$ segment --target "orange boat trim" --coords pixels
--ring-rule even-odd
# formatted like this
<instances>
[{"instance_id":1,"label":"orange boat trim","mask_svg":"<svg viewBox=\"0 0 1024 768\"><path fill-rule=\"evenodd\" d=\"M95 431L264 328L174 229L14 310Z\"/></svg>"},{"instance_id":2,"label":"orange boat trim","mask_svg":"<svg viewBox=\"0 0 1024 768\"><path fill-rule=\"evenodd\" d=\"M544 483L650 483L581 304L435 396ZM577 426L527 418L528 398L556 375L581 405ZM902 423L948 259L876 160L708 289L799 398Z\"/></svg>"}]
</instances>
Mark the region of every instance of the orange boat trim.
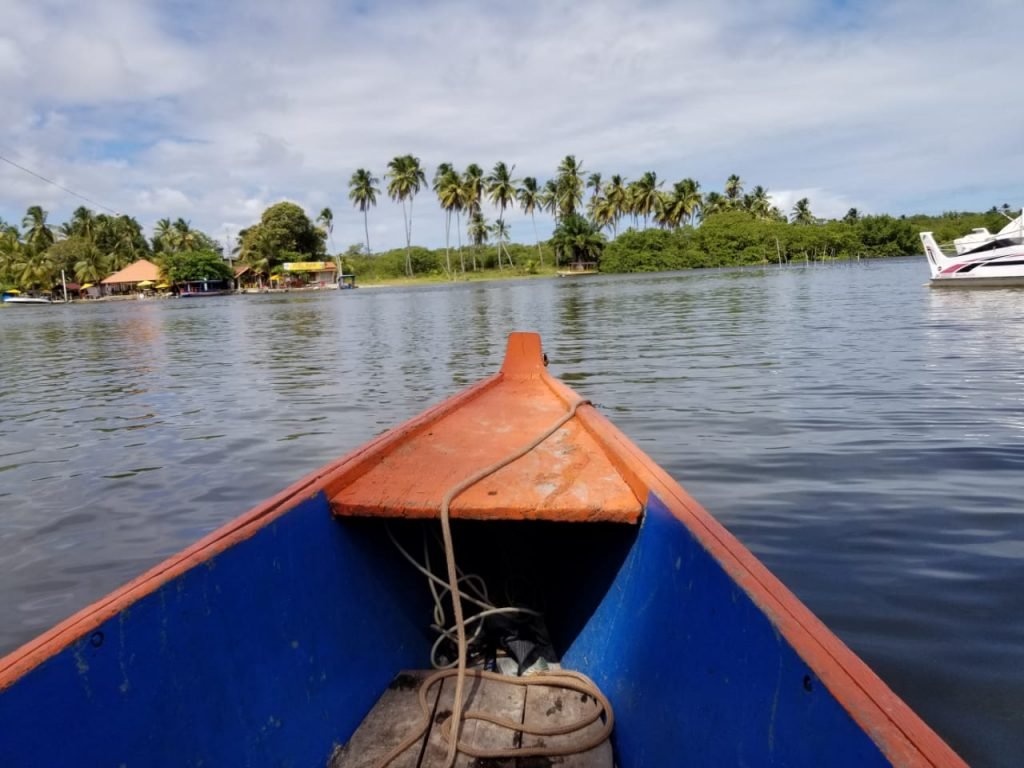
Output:
<instances>
[{"instance_id":1,"label":"orange boat trim","mask_svg":"<svg viewBox=\"0 0 1024 768\"><path fill-rule=\"evenodd\" d=\"M407 517L437 517L444 494L468 477L523 448L567 413L570 401L550 386L550 378L528 365L517 364L527 358L541 362L539 343L533 349L520 348L523 357L511 356L498 381L467 402L396 445L381 447L375 462L365 464L365 473L347 479L348 484L332 492L331 501L335 514ZM466 490L450 505L453 518L637 522L644 506L600 443L577 420L571 420L532 451Z\"/></svg>"}]
</instances>

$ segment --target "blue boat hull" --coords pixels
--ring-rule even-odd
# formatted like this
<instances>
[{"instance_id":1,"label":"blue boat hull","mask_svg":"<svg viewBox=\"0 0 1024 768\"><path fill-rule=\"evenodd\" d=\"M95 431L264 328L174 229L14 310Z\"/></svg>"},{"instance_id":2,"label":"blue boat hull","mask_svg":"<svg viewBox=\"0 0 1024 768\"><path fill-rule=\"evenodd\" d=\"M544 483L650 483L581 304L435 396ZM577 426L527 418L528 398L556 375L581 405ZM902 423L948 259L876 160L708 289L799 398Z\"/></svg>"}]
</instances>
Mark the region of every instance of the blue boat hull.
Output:
<instances>
[{"instance_id":1,"label":"blue boat hull","mask_svg":"<svg viewBox=\"0 0 1024 768\"><path fill-rule=\"evenodd\" d=\"M537 358L528 365L507 362L502 371L308 477L0 661L0 766L323 766L352 735L397 671L429 667L433 636L428 631L433 603L422 577L401 558L388 533L418 542L438 524L432 517L346 515L373 505L353 502L349 492L361 479L410 455L410 441L437 437L445 420L475 402L481 419L502 409L479 406L506 386L534 404L540 388L562 393L543 370L538 339L510 338L510 353L525 350ZM573 434L596 444L635 494L637 516L607 516L588 505L577 515L453 519L459 563L491 585L525 584L542 611L562 665L590 676L610 699L616 717L611 743L621 768L675 766L963 766L963 762L736 540L594 409L578 409ZM566 448L581 471L602 466L596 455ZM371 487L398 499L394 473ZM509 490L496 480L479 506ZM426 481L407 486L419 497ZM579 490L584 497L600 485L595 482Z\"/></svg>"},{"instance_id":2,"label":"blue boat hull","mask_svg":"<svg viewBox=\"0 0 1024 768\"><path fill-rule=\"evenodd\" d=\"M335 520L324 495L319 493L220 554L194 566L99 625L14 683L0 697L0 765L249 765L324 766L335 747L346 742L397 670L426 666L431 639L423 630L430 608L424 586L382 536L383 521ZM570 636L562 663L591 676L611 698L618 719L612 742L620 765L870 766L891 764L762 613L655 496L630 548L603 578L611 582L589 617L567 617Z\"/></svg>"}]
</instances>

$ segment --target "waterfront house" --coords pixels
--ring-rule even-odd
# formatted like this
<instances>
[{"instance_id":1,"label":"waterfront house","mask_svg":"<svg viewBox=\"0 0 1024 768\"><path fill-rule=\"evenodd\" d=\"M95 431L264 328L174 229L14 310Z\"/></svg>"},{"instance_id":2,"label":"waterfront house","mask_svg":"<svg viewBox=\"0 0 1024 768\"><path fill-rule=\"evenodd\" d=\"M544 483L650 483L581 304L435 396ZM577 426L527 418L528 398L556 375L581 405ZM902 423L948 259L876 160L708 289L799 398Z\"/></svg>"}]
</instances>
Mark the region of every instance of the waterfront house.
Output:
<instances>
[{"instance_id":1,"label":"waterfront house","mask_svg":"<svg viewBox=\"0 0 1024 768\"><path fill-rule=\"evenodd\" d=\"M151 261L145 259L141 259L112 274L101 281L102 293L106 295L126 295L139 292L141 282L150 286L154 285L160 280L159 267Z\"/></svg>"},{"instance_id":2,"label":"waterfront house","mask_svg":"<svg viewBox=\"0 0 1024 768\"><path fill-rule=\"evenodd\" d=\"M283 272L281 276L282 287L297 288L306 288L317 287L322 288L335 286L337 271L336 265L331 262L318 261L314 262L291 262L282 264Z\"/></svg>"}]
</instances>

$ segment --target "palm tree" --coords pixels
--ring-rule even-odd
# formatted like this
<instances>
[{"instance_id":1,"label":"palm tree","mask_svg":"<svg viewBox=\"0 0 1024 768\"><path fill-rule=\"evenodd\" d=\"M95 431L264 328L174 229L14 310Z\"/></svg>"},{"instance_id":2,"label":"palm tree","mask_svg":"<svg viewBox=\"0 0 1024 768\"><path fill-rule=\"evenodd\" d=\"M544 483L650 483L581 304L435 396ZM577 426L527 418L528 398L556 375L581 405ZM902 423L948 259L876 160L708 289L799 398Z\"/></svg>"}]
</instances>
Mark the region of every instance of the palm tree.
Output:
<instances>
[{"instance_id":1,"label":"palm tree","mask_svg":"<svg viewBox=\"0 0 1024 768\"><path fill-rule=\"evenodd\" d=\"M649 171L644 173L640 180L636 183L633 204L635 215L643 217L645 229L648 218L655 210L658 198L658 189L663 182L658 181L656 172Z\"/></svg>"},{"instance_id":2,"label":"palm tree","mask_svg":"<svg viewBox=\"0 0 1024 768\"><path fill-rule=\"evenodd\" d=\"M591 191L592 198L600 195L602 188L602 174L599 172L594 172L589 175L585 186Z\"/></svg>"},{"instance_id":3,"label":"palm tree","mask_svg":"<svg viewBox=\"0 0 1024 768\"><path fill-rule=\"evenodd\" d=\"M240 260L249 267L259 280L259 288L263 287L264 279L269 279L276 255L276 247L272 237L265 228L258 226L239 232L239 238L241 245L239 252Z\"/></svg>"},{"instance_id":4,"label":"palm tree","mask_svg":"<svg viewBox=\"0 0 1024 768\"><path fill-rule=\"evenodd\" d=\"M792 211L792 223L803 225L814 223L814 217L810 209L809 199L805 197L797 201Z\"/></svg>"},{"instance_id":5,"label":"palm tree","mask_svg":"<svg viewBox=\"0 0 1024 768\"><path fill-rule=\"evenodd\" d=\"M552 241L557 253L566 253L571 261L578 264L585 261L598 261L605 242L604 238L595 224L578 215L570 215L562 219L553 234Z\"/></svg>"},{"instance_id":6,"label":"palm tree","mask_svg":"<svg viewBox=\"0 0 1024 768\"><path fill-rule=\"evenodd\" d=\"M136 239L141 230L137 222L131 217L120 215L118 216L103 216L98 219L97 240L103 242L107 252L103 255L107 257L110 269L118 270L136 261L139 255L139 249ZM189 223L180 218L174 222L172 230L173 246L179 250L193 250L196 244L195 239L198 233L190 227Z\"/></svg>"},{"instance_id":7,"label":"palm tree","mask_svg":"<svg viewBox=\"0 0 1024 768\"><path fill-rule=\"evenodd\" d=\"M335 250L333 242L333 211L328 207L324 207L318 216L317 223L326 231L331 242L331 248L332 252Z\"/></svg>"},{"instance_id":8,"label":"palm tree","mask_svg":"<svg viewBox=\"0 0 1024 768\"><path fill-rule=\"evenodd\" d=\"M40 251L31 246L20 249L12 265L16 281L25 288L40 288L48 291L52 289L56 281L56 268L47 250Z\"/></svg>"},{"instance_id":9,"label":"palm tree","mask_svg":"<svg viewBox=\"0 0 1024 768\"><path fill-rule=\"evenodd\" d=\"M704 216L722 212L728 209L728 199L721 194L715 191L711 191L705 195L702 207Z\"/></svg>"},{"instance_id":10,"label":"palm tree","mask_svg":"<svg viewBox=\"0 0 1024 768\"><path fill-rule=\"evenodd\" d=\"M0 220L0 283L16 282L15 271L15 265L19 263L23 246L19 238L19 231L15 226L6 224Z\"/></svg>"},{"instance_id":11,"label":"palm tree","mask_svg":"<svg viewBox=\"0 0 1024 768\"><path fill-rule=\"evenodd\" d=\"M591 220L600 228L610 228L614 229L616 212L614 206L606 196L602 194L597 194L592 196L589 205L589 212Z\"/></svg>"},{"instance_id":12,"label":"palm tree","mask_svg":"<svg viewBox=\"0 0 1024 768\"><path fill-rule=\"evenodd\" d=\"M539 205L542 210L550 213L557 224L558 216L558 192L557 181L553 179L548 179L545 183L539 195Z\"/></svg>"},{"instance_id":13,"label":"palm tree","mask_svg":"<svg viewBox=\"0 0 1024 768\"><path fill-rule=\"evenodd\" d=\"M476 272L476 257L478 249L484 245L488 241L489 228L485 219L481 211L478 209L471 211L468 224L468 234L473 247L473 268Z\"/></svg>"},{"instance_id":14,"label":"palm tree","mask_svg":"<svg viewBox=\"0 0 1024 768\"><path fill-rule=\"evenodd\" d=\"M74 272L80 283L92 282L97 284L109 274L109 261L95 245L89 245L87 249L74 264Z\"/></svg>"},{"instance_id":15,"label":"palm tree","mask_svg":"<svg viewBox=\"0 0 1024 768\"><path fill-rule=\"evenodd\" d=\"M683 217L682 211L678 205L674 196L669 193L658 193L654 203L654 223L665 229L674 229L678 227Z\"/></svg>"},{"instance_id":16,"label":"palm tree","mask_svg":"<svg viewBox=\"0 0 1024 768\"><path fill-rule=\"evenodd\" d=\"M392 200L402 203L403 213L407 246L406 251L406 274L412 277L413 271L411 256L412 216L415 196L426 183L426 178L419 159L411 154L394 158L389 164L385 177L388 181L387 186L388 193ZM407 199L409 203L407 212L406 205Z\"/></svg>"},{"instance_id":17,"label":"palm tree","mask_svg":"<svg viewBox=\"0 0 1024 768\"><path fill-rule=\"evenodd\" d=\"M507 243L510 237L509 225L500 219L490 226L490 232L494 235L497 245L499 265L500 267L501 252L503 247L505 247L506 255L508 255L510 266L514 267L511 257L508 253L507 248Z\"/></svg>"},{"instance_id":18,"label":"palm tree","mask_svg":"<svg viewBox=\"0 0 1024 768\"><path fill-rule=\"evenodd\" d=\"M24 243L31 249L40 254L51 246L55 240L54 232L46 221L48 214L40 206L36 205L28 208L22 222L24 230Z\"/></svg>"},{"instance_id":19,"label":"palm tree","mask_svg":"<svg viewBox=\"0 0 1024 768\"><path fill-rule=\"evenodd\" d=\"M503 225L504 210L516 202L516 180L511 177L515 167L510 168L503 162L497 162L492 171L486 178L486 192L489 200L499 208L498 224ZM498 261L499 269L502 268L501 256L503 247L503 242L499 237L498 242ZM512 267L512 261L506 247L505 252Z\"/></svg>"},{"instance_id":20,"label":"palm tree","mask_svg":"<svg viewBox=\"0 0 1024 768\"><path fill-rule=\"evenodd\" d=\"M612 222L613 236L617 236L617 231L618 223L623 215L629 213L629 198L626 184L622 176L617 174L612 176L605 189L605 196L613 212L613 218Z\"/></svg>"},{"instance_id":21,"label":"palm tree","mask_svg":"<svg viewBox=\"0 0 1024 768\"><path fill-rule=\"evenodd\" d=\"M639 227L639 218L638 201L641 196L640 182L635 180L628 183L625 190L626 196L625 203L627 211L631 218L633 228Z\"/></svg>"},{"instance_id":22,"label":"palm tree","mask_svg":"<svg viewBox=\"0 0 1024 768\"><path fill-rule=\"evenodd\" d=\"M771 213L772 205L766 189L760 185L756 185L753 189L749 196L749 210L759 219L766 219L771 218Z\"/></svg>"},{"instance_id":23,"label":"palm tree","mask_svg":"<svg viewBox=\"0 0 1024 768\"><path fill-rule=\"evenodd\" d=\"M520 187L517 192L517 198L523 213L531 216L541 266L544 267L544 262L543 251L540 244L536 226L535 213L536 209L541 205L541 194L536 177L524 177Z\"/></svg>"},{"instance_id":24,"label":"palm tree","mask_svg":"<svg viewBox=\"0 0 1024 768\"><path fill-rule=\"evenodd\" d=\"M703 199L699 190L700 186L698 182L687 177L674 185L673 190L667 197L668 219L669 226L677 228L683 224L692 224L697 214L701 208Z\"/></svg>"},{"instance_id":25,"label":"palm tree","mask_svg":"<svg viewBox=\"0 0 1024 768\"><path fill-rule=\"evenodd\" d=\"M180 217L173 222L171 230L171 246L173 250L180 251L191 251L196 250L198 239L198 230L192 228L190 222ZM116 229L124 230L122 225L117 225ZM120 221L125 217L119 217L114 221Z\"/></svg>"},{"instance_id":26,"label":"palm tree","mask_svg":"<svg viewBox=\"0 0 1024 768\"><path fill-rule=\"evenodd\" d=\"M474 162L467 166L463 176L463 181L466 188L467 204L467 209L471 214L479 211L484 192L484 173L482 168Z\"/></svg>"},{"instance_id":27,"label":"palm tree","mask_svg":"<svg viewBox=\"0 0 1024 768\"><path fill-rule=\"evenodd\" d=\"M574 215L582 202L584 188L583 179L584 170L581 162L577 161L574 155L567 155L560 164L557 170L556 180L557 194L557 207L559 218Z\"/></svg>"},{"instance_id":28,"label":"palm tree","mask_svg":"<svg viewBox=\"0 0 1024 768\"><path fill-rule=\"evenodd\" d=\"M349 181L349 198L353 203L364 215L364 226L368 256L372 255L368 230L368 210L376 205L378 195L380 191L378 186L379 180L367 169L358 169L352 175Z\"/></svg>"},{"instance_id":29,"label":"palm tree","mask_svg":"<svg viewBox=\"0 0 1024 768\"><path fill-rule=\"evenodd\" d=\"M735 206L740 200L743 190L743 181L738 175L733 174L728 177L724 189L725 195L731 205Z\"/></svg>"},{"instance_id":30,"label":"palm tree","mask_svg":"<svg viewBox=\"0 0 1024 768\"><path fill-rule=\"evenodd\" d=\"M69 234L82 237L89 241L93 241L95 235L96 221L96 216L94 212L85 206L79 206L73 213L69 225Z\"/></svg>"},{"instance_id":31,"label":"palm tree","mask_svg":"<svg viewBox=\"0 0 1024 768\"><path fill-rule=\"evenodd\" d=\"M467 166L462 179L462 199L463 209L467 211L469 216L467 224L470 231L470 241L477 245L472 235L474 217L481 213L481 204L484 188L484 173L482 168L474 162ZM477 247L471 251L473 271L477 271ZM486 240L486 231L483 236Z\"/></svg>"},{"instance_id":32,"label":"palm tree","mask_svg":"<svg viewBox=\"0 0 1024 768\"><path fill-rule=\"evenodd\" d=\"M452 215L456 210L460 203L461 194L460 189L460 179L458 174L450 163L443 163L438 166L433 179L433 190L437 196L440 205L445 214L445 235L446 269L448 275L452 276L450 253L450 235Z\"/></svg>"},{"instance_id":33,"label":"palm tree","mask_svg":"<svg viewBox=\"0 0 1024 768\"><path fill-rule=\"evenodd\" d=\"M452 182L452 194L455 198L453 208L456 218L456 230L461 272L465 276L465 260L462 240L461 217L462 212L468 209L470 190L464 178L455 173Z\"/></svg>"},{"instance_id":34,"label":"palm tree","mask_svg":"<svg viewBox=\"0 0 1024 768\"><path fill-rule=\"evenodd\" d=\"M168 218L162 218L156 223L152 240L152 245L154 252L169 251L173 235L172 221Z\"/></svg>"}]
</instances>

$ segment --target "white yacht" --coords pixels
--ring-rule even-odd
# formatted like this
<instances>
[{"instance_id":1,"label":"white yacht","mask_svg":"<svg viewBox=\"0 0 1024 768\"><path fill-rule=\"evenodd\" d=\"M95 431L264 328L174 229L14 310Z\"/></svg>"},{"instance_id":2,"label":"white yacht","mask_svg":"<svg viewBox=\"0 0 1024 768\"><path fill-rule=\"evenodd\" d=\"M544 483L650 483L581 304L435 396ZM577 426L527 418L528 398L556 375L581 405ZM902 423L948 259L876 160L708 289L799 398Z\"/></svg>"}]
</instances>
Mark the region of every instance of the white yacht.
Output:
<instances>
[{"instance_id":1,"label":"white yacht","mask_svg":"<svg viewBox=\"0 0 1024 768\"><path fill-rule=\"evenodd\" d=\"M938 245L931 232L922 232L920 236L931 273L930 285L934 287L966 286L975 287L1024 286L1024 210L1021 215L1012 220L994 235L986 228L975 229L969 234L954 241L955 254L946 254Z\"/></svg>"}]
</instances>

